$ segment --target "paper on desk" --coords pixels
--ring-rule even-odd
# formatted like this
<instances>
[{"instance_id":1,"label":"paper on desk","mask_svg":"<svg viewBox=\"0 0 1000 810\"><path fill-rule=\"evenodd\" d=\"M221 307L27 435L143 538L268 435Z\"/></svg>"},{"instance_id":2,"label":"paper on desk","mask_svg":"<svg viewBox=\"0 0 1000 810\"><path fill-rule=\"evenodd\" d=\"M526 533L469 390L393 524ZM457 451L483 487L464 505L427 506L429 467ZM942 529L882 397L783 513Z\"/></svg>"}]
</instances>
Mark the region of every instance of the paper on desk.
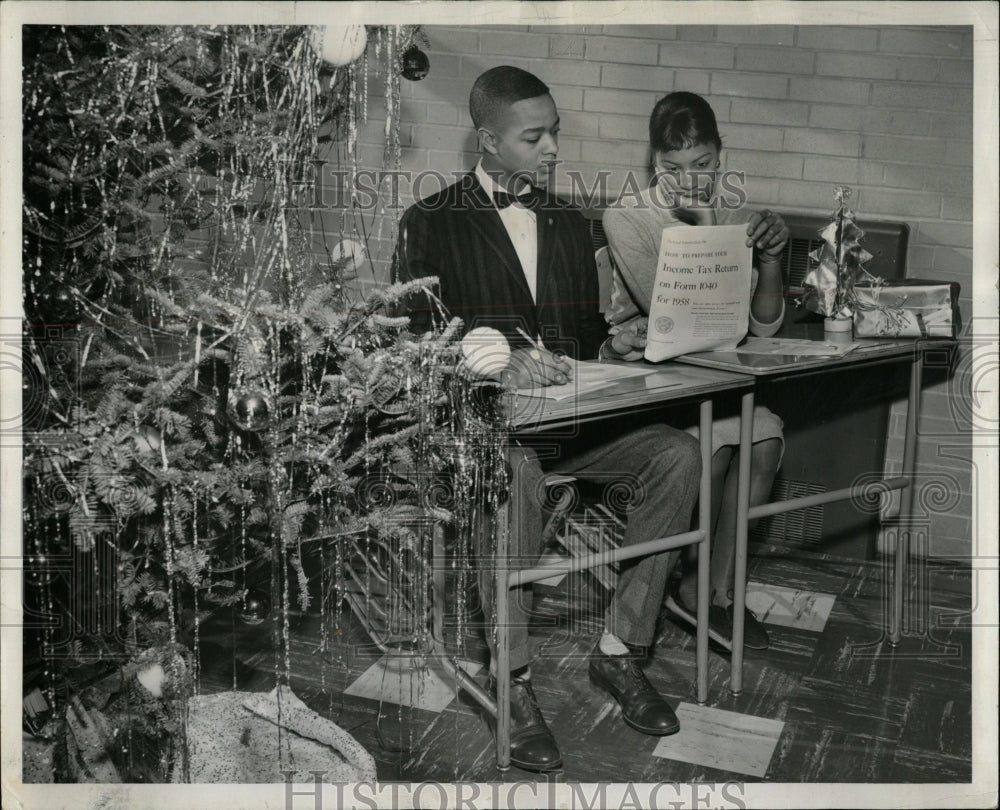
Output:
<instances>
[{"instance_id":1,"label":"paper on desk","mask_svg":"<svg viewBox=\"0 0 1000 810\"><path fill-rule=\"evenodd\" d=\"M797 339L768 338L750 337L741 345L734 349L720 349L715 351L729 351L741 354L764 355L825 356L841 357L861 345L856 342L845 343Z\"/></svg>"},{"instance_id":2,"label":"paper on desk","mask_svg":"<svg viewBox=\"0 0 1000 810\"><path fill-rule=\"evenodd\" d=\"M601 363L594 361L576 361L565 357L565 362L570 365L573 373L573 380L563 385L541 386L517 389L515 393L520 396L539 397L559 401L575 396L579 396L609 386L626 377L640 376L658 372L658 368L641 365L628 365L616 363Z\"/></svg>"}]
</instances>

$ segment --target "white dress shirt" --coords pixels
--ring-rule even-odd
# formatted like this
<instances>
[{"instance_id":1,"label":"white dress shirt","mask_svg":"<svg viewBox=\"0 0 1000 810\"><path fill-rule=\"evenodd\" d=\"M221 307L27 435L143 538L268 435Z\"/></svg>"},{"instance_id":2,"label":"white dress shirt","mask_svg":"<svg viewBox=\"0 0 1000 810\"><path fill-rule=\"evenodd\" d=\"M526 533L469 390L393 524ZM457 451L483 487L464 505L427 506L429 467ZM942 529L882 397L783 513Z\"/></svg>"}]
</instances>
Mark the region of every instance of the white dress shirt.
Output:
<instances>
[{"instance_id":1,"label":"white dress shirt","mask_svg":"<svg viewBox=\"0 0 1000 810\"><path fill-rule=\"evenodd\" d=\"M537 223L536 212L515 202L503 209L497 208L501 220L512 242L533 299L537 301ZM495 206L496 202L492 199L495 191L507 191L499 187L483 168L481 160L475 167L475 175ZM518 189L517 194L524 195L530 187L526 181Z\"/></svg>"}]
</instances>

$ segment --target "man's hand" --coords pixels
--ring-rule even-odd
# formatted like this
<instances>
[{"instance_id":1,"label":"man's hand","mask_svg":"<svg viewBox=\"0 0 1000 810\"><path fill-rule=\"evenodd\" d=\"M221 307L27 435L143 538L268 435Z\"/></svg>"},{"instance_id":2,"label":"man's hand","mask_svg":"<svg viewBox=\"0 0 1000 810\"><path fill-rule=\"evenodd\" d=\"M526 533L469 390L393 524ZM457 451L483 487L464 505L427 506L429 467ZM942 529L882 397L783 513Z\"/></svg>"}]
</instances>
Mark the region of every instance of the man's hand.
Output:
<instances>
[{"instance_id":1,"label":"man's hand","mask_svg":"<svg viewBox=\"0 0 1000 810\"><path fill-rule=\"evenodd\" d=\"M790 232L781 216L768 210L753 213L747 228L747 235L746 246L751 247L755 246L764 254L771 257L779 256L788 240Z\"/></svg>"},{"instance_id":2,"label":"man's hand","mask_svg":"<svg viewBox=\"0 0 1000 810\"><path fill-rule=\"evenodd\" d=\"M512 352L506 371L501 374L504 385L518 389L567 384L572 378L572 367L563 354L559 352L551 352L543 348L529 348L516 349Z\"/></svg>"}]
</instances>

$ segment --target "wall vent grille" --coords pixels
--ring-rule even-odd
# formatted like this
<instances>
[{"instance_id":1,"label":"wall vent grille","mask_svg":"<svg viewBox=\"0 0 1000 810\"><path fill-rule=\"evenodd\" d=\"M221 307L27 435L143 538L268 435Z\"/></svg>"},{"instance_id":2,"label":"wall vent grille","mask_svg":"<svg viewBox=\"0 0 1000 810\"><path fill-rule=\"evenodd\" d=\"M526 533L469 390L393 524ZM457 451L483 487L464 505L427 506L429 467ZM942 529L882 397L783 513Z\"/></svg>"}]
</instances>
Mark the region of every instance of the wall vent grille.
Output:
<instances>
[{"instance_id":1,"label":"wall vent grille","mask_svg":"<svg viewBox=\"0 0 1000 810\"><path fill-rule=\"evenodd\" d=\"M754 539L785 544L821 544L823 535L824 505L818 505L786 513L768 516L759 522L753 533ZM827 492L825 487L809 482L790 480L779 476L774 483L771 500L773 502Z\"/></svg>"}]
</instances>

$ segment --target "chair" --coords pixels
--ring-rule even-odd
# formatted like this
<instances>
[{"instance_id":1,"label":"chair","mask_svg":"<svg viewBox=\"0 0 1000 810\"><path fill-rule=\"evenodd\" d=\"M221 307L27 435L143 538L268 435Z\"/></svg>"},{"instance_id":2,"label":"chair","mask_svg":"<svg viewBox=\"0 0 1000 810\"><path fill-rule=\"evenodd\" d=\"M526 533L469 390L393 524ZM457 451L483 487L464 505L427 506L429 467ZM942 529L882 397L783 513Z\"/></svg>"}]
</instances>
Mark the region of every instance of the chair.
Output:
<instances>
[{"instance_id":1,"label":"chair","mask_svg":"<svg viewBox=\"0 0 1000 810\"><path fill-rule=\"evenodd\" d=\"M572 486L577 480L570 476L552 474L546 477L543 483L554 500L549 518L546 522L543 532L543 547L549 547L554 543L562 546L569 556L582 557L587 554L613 550L620 547L624 522L603 504L584 504L577 510ZM597 581L608 591L613 591L617 584L617 564L596 566L590 570Z\"/></svg>"}]
</instances>

